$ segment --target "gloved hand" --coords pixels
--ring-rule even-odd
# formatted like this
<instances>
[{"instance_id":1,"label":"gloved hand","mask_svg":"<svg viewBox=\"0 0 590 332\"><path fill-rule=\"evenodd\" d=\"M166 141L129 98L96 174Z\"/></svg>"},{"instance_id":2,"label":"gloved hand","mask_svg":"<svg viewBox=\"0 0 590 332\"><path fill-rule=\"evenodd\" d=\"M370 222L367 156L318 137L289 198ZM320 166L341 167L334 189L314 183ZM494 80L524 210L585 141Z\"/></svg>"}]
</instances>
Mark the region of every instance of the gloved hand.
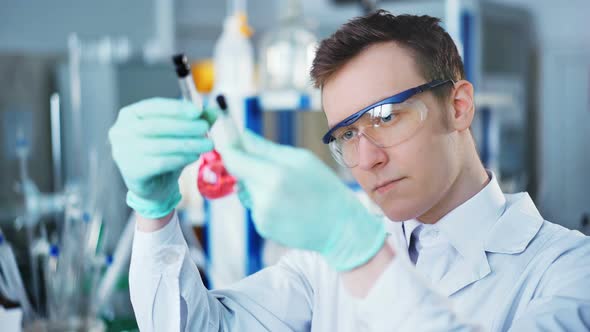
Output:
<instances>
[{"instance_id":1,"label":"gloved hand","mask_svg":"<svg viewBox=\"0 0 590 332\"><path fill-rule=\"evenodd\" d=\"M174 99L154 98L141 101L121 109L117 120L108 133L112 148L112 154L128 189L127 204L143 217L154 219L165 216L173 210L181 199L178 183L178 179L183 168L198 159L200 154L213 149L213 143L205 135L217 116L214 110L199 111L192 103Z\"/></svg>"},{"instance_id":2,"label":"gloved hand","mask_svg":"<svg viewBox=\"0 0 590 332\"><path fill-rule=\"evenodd\" d=\"M383 222L377 217L368 212L352 191L338 178L332 170L307 150L276 144L250 132L246 131L242 137L244 148L228 147L219 148L229 172L240 180L240 189L238 193L243 204L250 208L256 229L264 237L290 247L316 251L323 255L332 267L340 271L349 270L364 264L374 256L382 247L386 237Z\"/></svg>"}]
</instances>

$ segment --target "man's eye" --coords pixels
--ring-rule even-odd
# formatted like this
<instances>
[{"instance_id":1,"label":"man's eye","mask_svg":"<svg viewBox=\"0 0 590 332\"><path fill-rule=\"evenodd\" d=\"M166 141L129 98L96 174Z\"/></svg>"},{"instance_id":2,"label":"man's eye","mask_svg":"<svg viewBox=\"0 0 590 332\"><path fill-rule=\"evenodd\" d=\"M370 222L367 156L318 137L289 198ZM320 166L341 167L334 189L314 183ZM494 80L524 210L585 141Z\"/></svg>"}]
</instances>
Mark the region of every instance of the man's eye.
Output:
<instances>
[{"instance_id":1,"label":"man's eye","mask_svg":"<svg viewBox=\"0 0 590 332\"><path fill-rule=\"evenodd\" d=\"M390 122L394 119L395 115L390 113L389 115L381 117L381 122L386 123Z\"/></svg>"},{"instance_id":2,"label":"man's eye","mask_svg":"<svg viewBox=\"0 0 590 332\"><path fill-rule=\"evenodd\" d=\"M356 135L356 134L354 130L350 129L343 132L339 137L339 139L343 141L347 141L353 139Z\"/></svg>"}]
</instances>

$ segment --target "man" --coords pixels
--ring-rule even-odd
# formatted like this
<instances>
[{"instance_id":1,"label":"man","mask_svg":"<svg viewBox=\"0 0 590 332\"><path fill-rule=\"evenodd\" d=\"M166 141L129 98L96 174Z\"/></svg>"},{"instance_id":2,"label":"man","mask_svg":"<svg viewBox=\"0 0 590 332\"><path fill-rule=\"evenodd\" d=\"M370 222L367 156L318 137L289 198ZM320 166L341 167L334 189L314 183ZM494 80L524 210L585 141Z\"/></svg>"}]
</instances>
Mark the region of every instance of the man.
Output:
<instances>
[{"instance_id":1,"label":"man","mask_svg":"<svg viewBox=\"0 0 590 332\"><path fill-rule=\"evenodd\" d=\"M590 328L590 241L586 236L543 220L527 194L503 195L493 174L485 171L480 161L469 129L474 115L473 86L464 79L463 64L449 35L439 25L439 20L426 16L397 16L381 11L350 21L319 46L311 75L322 92L322 101L330 129L324 138L337 161L350 169L357 181L390 220L386 223L366 211L338 178L312 154L300 149L277 145L249 133L244 134L244 151L227 146L221 150L230 171L241 180L240 200L251 209L258 232L263 236L297 249L285 255L280 262L225 289L206 291L190 258L173 210L180 197L176 180L181 169L213 146L204 135L212 119L180 101L156 99L145 101L124 108L110 133L114 157L129 189L128 204L139 213L130 274L131 296L139 326L144 331L362 331L490 330L495 331L578 331Z\"/></svg>"}]
</instances>

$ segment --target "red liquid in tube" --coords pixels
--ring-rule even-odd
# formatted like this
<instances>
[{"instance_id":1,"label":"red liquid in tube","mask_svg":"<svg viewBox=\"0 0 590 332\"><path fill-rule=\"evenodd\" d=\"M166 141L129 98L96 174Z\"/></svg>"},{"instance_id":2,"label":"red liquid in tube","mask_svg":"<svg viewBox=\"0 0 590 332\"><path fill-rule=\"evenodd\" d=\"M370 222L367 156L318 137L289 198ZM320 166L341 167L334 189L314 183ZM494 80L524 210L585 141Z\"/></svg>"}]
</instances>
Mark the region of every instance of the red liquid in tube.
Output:
<instances>
[{"instance_id":1,"label":"red liquid in tube","mask_svg":"<svg viewBox=\"0 0 590 332\"><path fill-rule=\"evenodd\" d=\"M201 163L198 170L197 185L199 191L203 196L209 199L217 199L228 195L234 192L237 181L236 178L229 174L224 165L220 154L215 150L214 150L201 155Z\"/></svg>"}]
</instances>

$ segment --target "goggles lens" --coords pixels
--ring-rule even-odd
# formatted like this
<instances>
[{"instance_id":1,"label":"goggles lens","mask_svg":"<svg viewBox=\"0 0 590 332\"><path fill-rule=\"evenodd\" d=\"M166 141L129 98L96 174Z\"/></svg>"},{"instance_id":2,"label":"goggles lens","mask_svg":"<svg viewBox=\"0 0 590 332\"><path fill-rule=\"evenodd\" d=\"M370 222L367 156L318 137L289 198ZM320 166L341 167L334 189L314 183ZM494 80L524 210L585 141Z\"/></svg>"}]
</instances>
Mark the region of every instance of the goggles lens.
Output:
<instances>
[{"instance_id":1,"label":"goggles lens","mask_svg":"<svg viewBox=\"0 0 590 332\"><path fill-rule=\"evenodd\" d=\"M365 113L355 122L347 126L339 128L332 133L333 138L329 145L330 151L337 162L346 167L354 167L358 165L358 144L361 134L378 147L384 148L396 145L408 139L414 135L423 124L427 114L427 109L423 102L419 100L411 100L402 103L392 104L383 104L370 109Z\"/></svg>"}]
</instances>

